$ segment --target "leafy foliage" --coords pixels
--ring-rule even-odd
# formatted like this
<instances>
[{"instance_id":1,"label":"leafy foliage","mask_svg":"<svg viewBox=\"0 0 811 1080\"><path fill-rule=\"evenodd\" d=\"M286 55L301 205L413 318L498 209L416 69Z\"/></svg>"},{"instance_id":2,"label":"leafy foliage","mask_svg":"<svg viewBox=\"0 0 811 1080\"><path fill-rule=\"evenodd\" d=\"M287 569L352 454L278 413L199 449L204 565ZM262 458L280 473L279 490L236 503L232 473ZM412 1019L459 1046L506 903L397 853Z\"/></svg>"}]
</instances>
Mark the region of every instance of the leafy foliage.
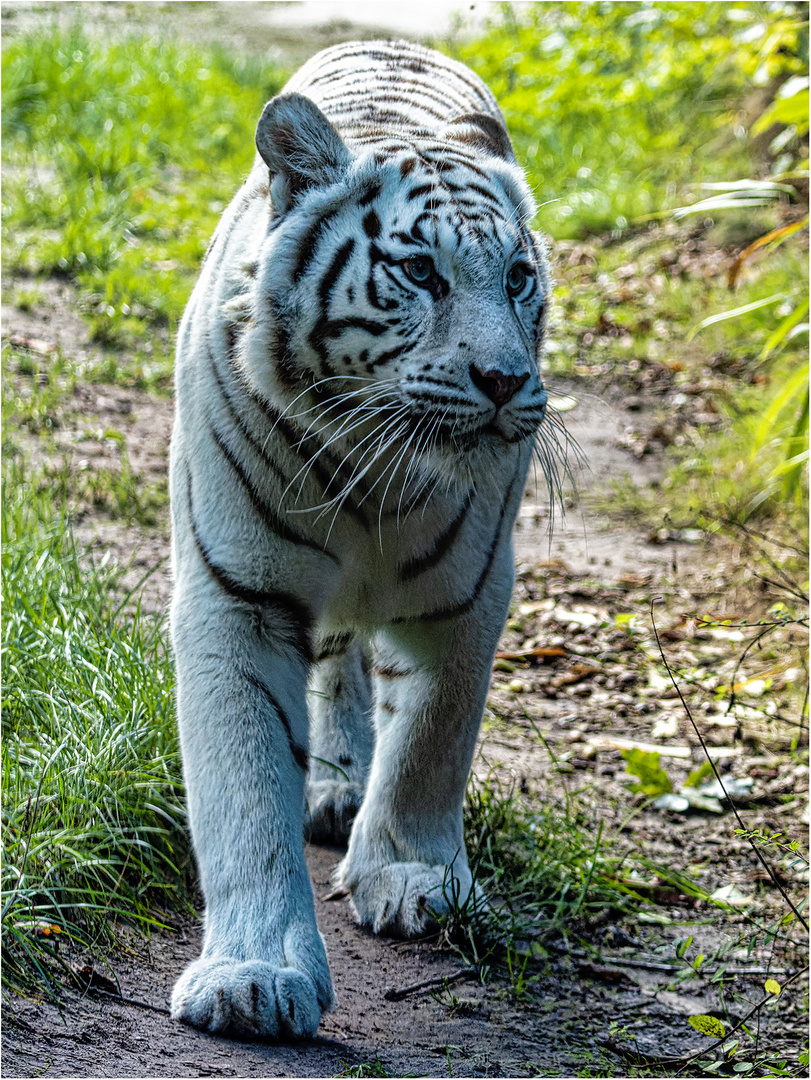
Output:
<instances>
[{"instance_id":1,"label":"leafy foliage","mask_svg":"<svg viewBox=\"0 0 811 1080\"><path fill-rule=\"evenodd\" d=\"M689 1024L698 1032L714 1039L723 1038L725 1034L725 1028L722 1022L715 1017L708 1015L693 1015L688 1018Z\"/></svg>"},{"instance_id":2,"label":"leafy foliage","mask_svg":"<svg viewBox=\"0 0 811 1080\"><path fill-rule=\"evenodd\" d=\"M528 166L533 186L541 197L540 226L557 239L626 227L634 219L665 208L679 184L693 180L696 154L701 156L704 179L722 179L732 160L745 170L749 151L728 132L727 111L756 65L756 51L746 39L751 27L750 4L703 3L700 14L688 3L565 3L502 5L500 18L491 24L485 39L456 46L456 53L485 79L499 100L516 143L519 159ZM708 153L709 146L724 147L724 155Z\"/></svg>"},{"instance_id":3,"label":"leafy foliage","mask_svg":"<svg viewBox=\"0 0 811 1080\"><path fill-rule=\"evenodd\" d=\"M627 771L638 778L639 783L632 785L632 790L639 792L647 796L652 797L672 791L673 787L671 779L660 766L660 756L659 752L645 751L636 748L622 751L622 756L626 762Z\"/></svg>"}]
</instances>

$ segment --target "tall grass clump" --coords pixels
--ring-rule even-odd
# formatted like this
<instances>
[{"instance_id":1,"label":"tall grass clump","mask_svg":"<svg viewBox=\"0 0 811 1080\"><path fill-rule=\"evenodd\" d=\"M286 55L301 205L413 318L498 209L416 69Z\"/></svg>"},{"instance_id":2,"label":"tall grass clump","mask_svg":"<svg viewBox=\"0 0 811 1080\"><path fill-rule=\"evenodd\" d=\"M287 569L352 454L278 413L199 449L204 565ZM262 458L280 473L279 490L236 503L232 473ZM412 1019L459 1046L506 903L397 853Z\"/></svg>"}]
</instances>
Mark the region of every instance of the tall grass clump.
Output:
<instances>
[{"instance_id":1,"label":"tall grass clump","mask_svg":"<svg viewBox=\"0 0 811 1080\"><path fill-rule=\"evenodd\" d=\"M488 910L455 912L470 924L484 943L496 941L511 950L529 950L529 955L542 956L544 947L563 934L582 931L592 919L610 909L618 913L629 910L627 890L618 879L617 870L622 861L613 836L607 835L581 797L565 793L565 797L543 800L504 787L494 773L483 779L473 776L469 782L465 806L465 834L472 872L493 906Z\"/></svg>"},{"instance_id":2,"label":"tall grass clump","mask_svg":"<svg viewBox=\"0 0 811 1080\"><path fill-rule=\"evenodd\" d=\"M86 33L78 23L73 28L42 31L14 39L3 52L3 234L5 269L70 276L79 284L84 305L94 319L95 336L105 344L130 344L147 324L174 324L181 314L201 258L222 210L250 169L254 154L254 127L264 102L280 89L285 77L269 60L229 54L215 47L197 47L141 35L111 42Z\"/></svg>"},{"instance_id":3,"label":"tall grass clump","mask_svg":"<svg viewBox=\"0 0 811 1080\"><path fill-rule=\"evenodd\" d=\"M18 471L7 482L2 521L3 628L2 795L3 835L2 897L3 981L17 989L45 981L61 957L60 942L91 949L111 940L116 921L149 926L159 911L182 903L189 864L176 729L173 720L173 676L160 621L143 613L122 594L117 570L90 567L77 551L66 522Z\"/></svg>"}]
</instances>

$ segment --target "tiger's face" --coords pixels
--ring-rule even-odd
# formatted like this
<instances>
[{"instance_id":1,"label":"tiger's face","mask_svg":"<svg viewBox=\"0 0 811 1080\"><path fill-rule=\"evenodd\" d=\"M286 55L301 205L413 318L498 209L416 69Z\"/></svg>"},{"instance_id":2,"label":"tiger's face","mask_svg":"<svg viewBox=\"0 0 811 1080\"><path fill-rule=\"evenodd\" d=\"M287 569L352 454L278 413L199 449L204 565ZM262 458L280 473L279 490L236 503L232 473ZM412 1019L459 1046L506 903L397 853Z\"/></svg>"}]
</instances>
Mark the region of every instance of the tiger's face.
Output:
<instances>
[{"instance_id":1,"label":"tiger's face","mask_svg":"<svg viewBox=\"0 0 811 1080\"><path fill-rule=\"evenodd\" d=\"M526 227L535 207L518 169L483 131L468 123L432 139L409 144L390 141L353 157L313 103L302 97L297 102L297 156L292 153L290 122L278 126L272 148L257 134L259 148L270 165L276 226L270 233L257 287L259 297L271 297L272 317L286 338L279 370L272 375L275 393L316 395L338 417L365 400L391 415L396 429L415 431L436 450L457 454L483 448L491 453L532 436L544 417L546 396L538 370L550 282L544 250ZM289 164L302 161L303 116L316 130L309 141L320 160L319 182L303 182Z\"/></svg>"}]
</instances>

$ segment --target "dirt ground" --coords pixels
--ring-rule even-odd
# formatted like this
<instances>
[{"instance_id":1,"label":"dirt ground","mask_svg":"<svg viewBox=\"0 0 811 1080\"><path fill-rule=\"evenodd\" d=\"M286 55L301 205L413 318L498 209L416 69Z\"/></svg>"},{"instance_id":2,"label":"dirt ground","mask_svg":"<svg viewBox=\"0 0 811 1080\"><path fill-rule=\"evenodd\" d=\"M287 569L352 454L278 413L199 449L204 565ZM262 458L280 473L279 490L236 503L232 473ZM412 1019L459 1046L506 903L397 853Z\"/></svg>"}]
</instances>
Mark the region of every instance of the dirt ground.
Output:
<instances>
[{"instance_id":1,"label":"dirt ground","mask_svg":"<svg viewBox=\"0 0 811 1080\"><path fill-rule=\"evenodd\" d=\"M701 763L702 755L672 688L650 678L649 660L611 627L617 615L635 613L644 621L652 595L666 596L662 617L674 663L697 665L727 643L695 630L695 615L751 603L752 590L739 584L744 548L697 535L661 533L599 511L616 479L643 489L660 478L665 465L661 453L634 454L656 422L657 399L605 384L557 388L579 400L564 416L589 465L576 476L582 499L550 532L546 494L529 488L514 532L519 572L515 612L500 648L509 655L497 664L474 770L483 779L494 769L502 783L556 803L576 793L633 849L668 864L699 866L706 891L732 884L748 897L747 907L720 922L716 910L674 889L662 902L662 918L595 923L584 930L586 943L561 938L530 993L518 996L502 978L483 984L467 977L461 957L435 941L406 943L370 936L354 925L347 900L328 900L330 873L341 852L311 845L306 853L338 1002L311 1044L278 1046L210 1037L171 1021L166 1010L173 981L200 947L198 922L173 920L148 942L124 932L108 971L96 970L86 994L67 991L60 1007L35 999L7 1001L3 1018L3 1076L61 1076L587 1076L624 1075L631 1057L685 1058L707 1044L686 1017L719 1010L712 976L678 979L671 943L689 933L709 957L723 941L745 941L747 912L766 922L783 914L779 898L763 889L762 874L725 804L718 813L673 813L650 808L631 814L621 740L659 747L676 780ZM18 450L36 460L63 458L73 474L120 468L121 448L105 431L121 432L131 468L143 488L164 483L172 416L172 400L132 388L80 383L63 409L51 446L36 436L14 435ZM786 755L792 733L749 715L744 740L714 704L713 688L706 679L695 691L702 733L729 777L749 778L746 827L801 834L809 770ZM97 559L109 557L127 567L126 580L133 586L151 569L143 593L145 607L162 612L170 596L166 510L150 526L135 529L108 513L88 509L77 514L75 536ZM44 364L54 345L79 365L92 359L94 348L67 283L45 282L45 299L28 313L3 303L1 334ZM803 962L801 951L746 953L745 943L732 946L724 962L739 973L728 1016L740 1020L761 997L764 977L788 978ZM269 45L294 59L332 41L374 31L339 21L321 29L289 27L275 12L261 26ZM801 992L761 1010L759 1036L772 1052L795 1053L806 1031ZM262 4L200 5L193 32L206 37L223 33L237 44ZM40 18L43 5L5 4L4 30ZM187 4L156 5L167 24L190 34ZM548 661L530 654L538 644L562 648L563 656ZM109 5L90 4L103 27L115 19ZM144 6L126 4L128 18L143 18ZM14 282L3 281L3 297L12 295Z\"/></svg>"}]
</instances>

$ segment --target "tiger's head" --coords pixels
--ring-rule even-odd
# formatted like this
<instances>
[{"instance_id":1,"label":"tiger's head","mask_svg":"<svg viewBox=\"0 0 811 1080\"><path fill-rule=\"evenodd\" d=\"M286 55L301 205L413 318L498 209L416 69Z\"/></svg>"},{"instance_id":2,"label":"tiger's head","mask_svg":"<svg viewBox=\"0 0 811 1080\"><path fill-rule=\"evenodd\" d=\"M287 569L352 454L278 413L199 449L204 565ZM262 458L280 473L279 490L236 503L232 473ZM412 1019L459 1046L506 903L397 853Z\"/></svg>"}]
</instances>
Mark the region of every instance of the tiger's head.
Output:
<instances>
[{"instance_id":1,"label":"tiger's head","mask_svg":"<svg viewBox=\"0 0 811 1080\"><path fill-rule=\"evenodd\" d=\"M527 226L536 208L501 123L486 114L461 115L437 133L383 137L349 147L314 102L297 93L275 97L263 111L256 133L257 149L270 174L271 222L258 263L254 316L264 347L250 349L244 360L251 378L272 399L320 401L328 421L339 426L349 414L358 418L355 430L364 430L358 402L391 417L390 433L435 456L497 456L513 443L531 439L544 417L547 396L538 372L550 285L546 251Z\"/></svg>"}]
</instances>

